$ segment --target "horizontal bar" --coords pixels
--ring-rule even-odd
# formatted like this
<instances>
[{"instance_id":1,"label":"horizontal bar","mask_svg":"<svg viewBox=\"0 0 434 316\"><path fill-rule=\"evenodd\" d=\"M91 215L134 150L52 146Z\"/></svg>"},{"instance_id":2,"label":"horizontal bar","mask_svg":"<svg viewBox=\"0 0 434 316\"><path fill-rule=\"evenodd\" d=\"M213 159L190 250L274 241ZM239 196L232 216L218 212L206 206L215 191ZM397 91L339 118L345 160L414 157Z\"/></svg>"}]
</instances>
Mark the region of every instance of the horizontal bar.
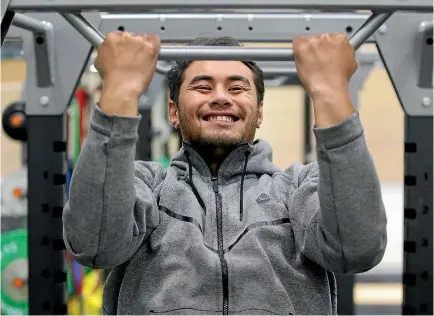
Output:
<instances>
[{"instance_id":1,"label":"horizontal bar","mask_svg":"<svg viewBox=\"0 0 434 316\"><path fill-rule=\"evenodd\" d=\"M293 60L293 53L292 49L286 48L264 48L260 47L216 46L162 46L160 50L159 60L171 61L176 60L176 61L199 60L207 60L211 59L216 60L233 60L270 61L289 61Z\"/></svg>"},{"instance_id":2,"label":"horizontal bar","mask_svg":"<svg viewBox=\"0 0 434 316\"><path fill-rule=\"evenodd\" d=\"M206 13L150 14L101 14L101 23L98 27L101 33L106 34L120 28L128 32L137 33L158 34L162 42L188 42L199 36L231 36L242 42L283 42L292 42L295 36L304 36L325 33L345 33L349 36L367 20L371 14L361 13L256 13L247 14L233 13ZM372 36L365 41L371 43L375 42L375 38Z\"/></svg>"},{"instance_id":3,"label":"horizontal bar","mask_svg":"<svg viewBox=\"0 0 434 316\"><path fill-rule=\"evenodd\" d=\"M46 31L47 29L47 24L43 22L33 18L20 13L16 13L12 22L13 25L15 26L29 31L42 33Z\"/></svg>"},{"instance_id":4,"label":"horizontal bar","mask_svg":"<svg viewBox=\"0 0 434 316\"><path fill-rule=\"evenodd\" d=\"M207 46L161 46L159 56L159 60L171 61L178 60L207 60L211 59L216 60L241 60L264 61L290 61L294 59L293 50L288 48L237 47ZM97 30L86 20L81 16L68 13L62 13L63 17L79 32L95 47L99 47L104 40L104 36ZM357 49L362 45L364 41L372 35L382 23L390 17L392 13L383 13L381 14L373 14L349 39L350 43Z\"/></svg>"},{"instance_id":5,"label":"horizontal bar","mask_svg":"<svg viewBox=\"0 0 434 316\"><path fill-rule=\"evenodd\" d=\"M214 0L109 0L88 0L84 1L70 0L12 0L9 6L11 10L42 11L61 11L66 12L96 10L100 11L135 12L147 10L159 10L163 9L178 10L192 9L196 10L225 9L295 9L318 10L327 10L331 11L344 10L398 11L416 11L433 12L433 4L432 0L330 0L326 1L322 0Z\"/></svg>"},{"instance_id":6,"label":"horizontal bar","mask_svg":"<svg viewBox=\"0 0 434 316\"><path fill-rule=\"evenodd\" d=\"M297 73L297 71L295 67L293 68L290 67L286 68L261 68L264 74L264 76L270 77L271 76L277 76L296 75Z\"/></svg>"}]
</instances>

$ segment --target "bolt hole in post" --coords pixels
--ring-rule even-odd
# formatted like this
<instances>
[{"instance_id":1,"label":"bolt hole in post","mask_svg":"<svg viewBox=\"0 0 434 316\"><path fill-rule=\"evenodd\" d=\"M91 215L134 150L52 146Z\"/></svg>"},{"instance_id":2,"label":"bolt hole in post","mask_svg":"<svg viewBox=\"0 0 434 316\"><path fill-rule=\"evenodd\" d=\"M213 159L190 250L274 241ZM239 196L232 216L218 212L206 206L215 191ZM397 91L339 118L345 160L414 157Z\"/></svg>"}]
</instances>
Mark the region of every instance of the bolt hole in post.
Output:
<instances>
[{"instance_id":1,"label":"bolt hole in post","mask_svg":"<svg viewBox=\"0 0 434 316\"><path fill-rule=\"evenodd\" d=\"M349 34L353 32L353 30L352 26L347 26L346 28L346 32Z\"/></svg>"},{"instance_id":2,"label":"bolt hole in post","mask_svg":"<svg viewBox=\"0 0 434 316\"><path fill-rule=\"evenodd\" d=\"M36 42L39 46L40 45L44 44L44 38L40 36L36 37Z\"/></svg>"},{"instance_id":3,"label":"bolt hole in post","mask_svg":"<svg viewBox=\"0 0 434 316\"><path fill-rule=\"evenodd\" d=\"M429 45L433 45L433 39L434 38L430 37L426 39L426 44Z\"/></svg>"},{"instance_id":4,"label":"bolt hole in post","mask_svg":"<svg viewBox=\"0 0 434 316\"><path fill-rule=\"evenodd\" d=\"M306 31L310 31L310 27L308 26L306 26L305 29Z\"/></svg>"},{"instance_id":5,"label":"bolt hole in post","mask_svg":"<svg viewBox=\"0 0 434 316\"><path fill-rule=\"evenodd\" d=\"M217 28L218 31L221 31L222 29L221 25L220 27L219 25Z\"/></svg>"},{"instance_id":6,"label":"bolt hole in post","mask_svg":"<svg viewBox=\"0 0 434 316\"><path fill-rule=\"evenodd\" d=\"M118 31L124 32L125 31L125 27L123 26L119 26L118 29Z\"/></svg>"},{"instance_id":7,"label":"bolt hole in post","mask_svg":"<svg viewBox=\"0 0 434 316\"><path fill-rule=\"evenodd\" d=\"M160 29L163 33L165 31L165 27L163 26L161 26Z\"/></svg>"},{"instance_id":8,"label":"bolt hole in post","mask_svg":"<svg viewBox=\"0 0 434 316\"><path fill-rule=\"evenodd\" d=\"M253 27L251 26L249 26L248 29L249 31L253 31Z\"/></svg>"}]
</instances>

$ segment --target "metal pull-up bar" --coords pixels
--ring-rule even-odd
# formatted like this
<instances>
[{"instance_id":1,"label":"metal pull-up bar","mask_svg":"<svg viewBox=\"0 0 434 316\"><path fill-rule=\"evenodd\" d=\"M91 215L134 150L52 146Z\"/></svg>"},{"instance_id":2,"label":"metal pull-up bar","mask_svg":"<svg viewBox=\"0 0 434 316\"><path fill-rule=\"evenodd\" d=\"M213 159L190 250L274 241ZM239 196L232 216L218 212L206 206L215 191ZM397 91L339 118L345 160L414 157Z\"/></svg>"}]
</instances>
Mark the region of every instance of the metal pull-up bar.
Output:
<instances>
[{"instance_id":1,"label":"metal pull-up bar","mask_svg":"<svg viewBox=\"0 0 434 316\"><path fill-rule=\"evenodd\" d=\"M289 48L271 48L227 46L161 46L159 56L159 60L171 61L192 60L241 60L264 61L294 61L293 50ZM383 13L379 14L372 14L359 29L350 36L349 40L352 46L357 50L393 13ZM104 40L104 36L82 16L68 13L62 13L62 16L96 48L100 46Z\"/></svg>"}]
</instances>

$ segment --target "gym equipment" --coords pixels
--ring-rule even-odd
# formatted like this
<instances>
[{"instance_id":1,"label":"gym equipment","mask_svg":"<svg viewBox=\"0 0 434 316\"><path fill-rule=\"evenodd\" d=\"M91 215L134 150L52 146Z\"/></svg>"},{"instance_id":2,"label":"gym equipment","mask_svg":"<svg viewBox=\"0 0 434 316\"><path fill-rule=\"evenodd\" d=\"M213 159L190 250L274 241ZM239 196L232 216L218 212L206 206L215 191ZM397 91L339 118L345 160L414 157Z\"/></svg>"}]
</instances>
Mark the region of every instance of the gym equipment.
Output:
<instances>
[{"instance_id":1,"label":"gym equipment","mask_svg":"<svg viewBox=\"0 0 434 316\"><path fill-rule=\"evenodd\" d=\"M294 58L292 49L287 48L235 47L183 46L161 46L159 56L159 60L173 61L174 60L206 60L210 58L220 60L243 60L266 61L290 61ZM372 14L365 22L355 33L351 35L349 40L351 44L356 50L390 17L392 13L383 13L379 14ZM104 41L104 36L82 16L68 13L62 13L63 17L96 48Z\"/></svg>"},{"instance_id":2,"label":"gym equipment","mask_svg":"<svg viewBox=\"0 0 434 316\"><path fill-rule=\"evenodd\" d=\"M13 139L18 140L23 142L27 141L26 117L25 108L25 101L17 101L8 105L3 112L2 121L3 129L7 135Z\"/></svg>"},{"instance_id":3,"label":"gym equipment","mask_svg":"<svg viewBox=\"0 0 434 316\"><path fill-rule=\"evenodd\" d=\"M60 222L54 214L59 215L59 207L64 203L64 195L59 189L64 183L64 112L71 99L85 63L93 47L73 28L64 27L64 18L55 14L32 13L25 15L49 24L44 33L32 32L23 32L24 54L28 64L28 79L26 87L26 101L31 100L26 108L30 130L35 131L29 134L29 208L29 223L30 246L29 251L30 267L35 277L28 282L34 282L35 288L48 289L43 293L30 293L30 312L38 314L63 313L62 306L65 302L65 298L56 291L61 284L63 267ZM409 262L404 269L404 313L432 313L432 257L427 254L432 247L432 180L428 175L432 174L432 139L428 137L432 128L432 86L426 84L426 73L421 74L421 64L412 60L425 60L426 50L419 51L419 47L401 52L399 43L389 36L379 37L393 32L399 34L405 27L408 31L400 39L413 43L422 43L418 39L429 34L404 23L394 24L392 19L399 14L395 12L374 35L375 27L368 38L375 42L381 51L386 52L384 47L390 45L396 59L385 53L381 56L396 90L400 95L401 104L409 123L406 132L406 158L408 162L405 169L406 199L405 207L408 226L406 230L405 257ZM76 19L69 13L89 10L135 12L139 9L163 9L157 17L164 22L166 9L193 9L197 12L203 9L284 9L367 10L377 10L386 16L394 11L418 11L403 13L421 23L432 20L432 2L427 0L404 1L396 0L377 1L372 0L320 1L273 0L269 1L249 0L230 1L170 0L149 1L135 0L89 0L78 3L68 0L11 0L7 12L22 11L55 11ZM394 74L403 66L400 59L411 60L410 71L400 75L406 78L407 89L401 89ZM179 55L189 51L171 47L163 52L161 58L188 58ZM264 50L263 52L276 59L290 57L290 49ZM231 58L257 57L254 49L235 49ZM99 25L102 15L85 12L80 15L91 25ZM219 50L219 56L215 56L209 47L197 53L199 58L225 58L223 50ZM256 32L256 23L251 31L247 22L255 23L255 12L248 12L244 31L249 34ZM59 276L58 280L45 280L37 277L44 268ZM219 20L223 15L218 12L214 31L224 31L227 19ZM33 205L44 205L53 217L39 217L41 210ZM42 245L32 240L40 240L42 232L53 242L48 245ZM420 93L414 94L412 89L417 85L421 85ZM42 55L42 51L49 51L52 55ZM277 32L283 33L286 28L280 28ZM31 225L38 225L38 230L33 229ZM96 32L94 39L98 40L99 36ZM160 33L164 38L165 28ZM308 19L310 15L300 14ZM347 33L355 36L350 29ZM53 248L54 243L60 247Z\"/></svg>"},{"instance_id":4,"label":"gym equipment","mask_svg":"<svg viewBox=\"0 0 434 316\"><path fill-rule=\"evenodd\" d=\"M27 214L27 193L28 189L27 184L27 168L23 167L23 168L18 169L3 177L1 184L1 217L25 217Z\"/></svg>"},{"instance_id":5,"label":"gym equipment","mask_svg":"<svg viewBox=\"0 0 434 316\"><path fill-rule=\"evenodd\" d=\"M14 230L1 235L1 282L2 286L1 295L1 311L2 315L28 315L28 279L27 240L27 234L26 230Z\"/></svg>"},{"instance_id":6,"label":"gym equipment","mask_svg":"<svg viewBox=\"0 0 434 316\"><path fill-rule=\"evenodd\" d=\"M344 11L351 10L371 10L388 11L392 10L407 11L417 11L432 12L433 8L433 3L429 0L414 0L410 1L394 0L386 0L382 1L372 0L367 0L363 1L357 0L329 0L326 5L323 0L307 0L303 1L295 0L240 0L236 1L228 0L212 0L204 2L201 0L148 0L144 1L140 0L107 0L103 1L99 0L88 0L85 2L77 3L72 0L52 0L48 1L34 0L11 0L8 9L15 11L23 10L28 11L67 11L71 12L85 10L111 11L124 12L154 10L171 10L218 9L292 9L319 10L325 9L333 11L340 10Z\"/></svg>"}]
</instances>

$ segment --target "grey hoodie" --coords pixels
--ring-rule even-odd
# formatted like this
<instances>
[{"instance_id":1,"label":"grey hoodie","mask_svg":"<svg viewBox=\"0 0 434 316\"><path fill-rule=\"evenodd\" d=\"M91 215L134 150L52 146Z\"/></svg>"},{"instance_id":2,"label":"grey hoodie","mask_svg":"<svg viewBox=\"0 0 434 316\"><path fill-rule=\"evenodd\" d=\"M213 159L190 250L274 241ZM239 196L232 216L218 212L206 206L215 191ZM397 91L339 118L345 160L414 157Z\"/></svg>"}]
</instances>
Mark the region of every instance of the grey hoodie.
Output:
<instances>
[{"instance_id":1,"label":"grey hoodie","mask_svg":"<svg viewBox=\"0 0 434 316\"><path fill-rule=\"evenodd\" d=\"M311 314L337 314L337 305L335 274L359 273L371 269L381 261L386 247L386 218L378 177L368 150L358 112L345 121L331 128L314 128L317 145L318 162L305 165L293 164L283 171L273 164L271 146L261 139L252 144L241 144L228 156L214 176L197 151L186 143L173 158L169 168L164 169L160 163L135 161L135 147L138 140L137 130L140 118L108 116L96 106L91 119L89 133L74 171L70 188L70 198L64 209L64 238L67 248L81 264L95 268L112 269L104 287L103 314Z\"/></svg>"}]
</instances>

